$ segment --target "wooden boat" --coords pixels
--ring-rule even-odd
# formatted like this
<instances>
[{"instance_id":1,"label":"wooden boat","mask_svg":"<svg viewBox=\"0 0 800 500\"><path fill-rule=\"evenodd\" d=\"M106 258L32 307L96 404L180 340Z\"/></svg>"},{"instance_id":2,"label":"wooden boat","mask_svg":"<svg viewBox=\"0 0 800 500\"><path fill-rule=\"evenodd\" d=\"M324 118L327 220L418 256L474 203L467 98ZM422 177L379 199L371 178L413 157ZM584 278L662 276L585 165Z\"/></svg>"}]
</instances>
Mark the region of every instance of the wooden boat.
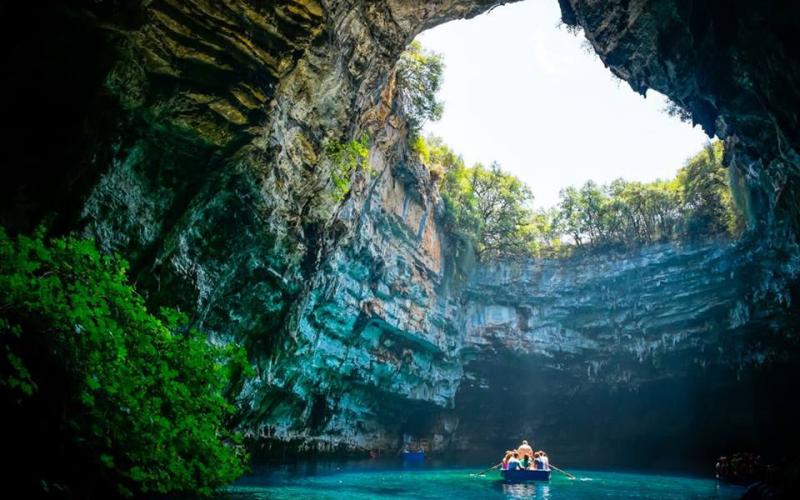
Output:
<instances>
[{"instance_id":1,"label":"wooden boat","mask_svg":"<svg viewBox=\"0 0 800 500\"><path fill-rule=\"evenodd\" d=\"M549 470L538 469L532 470L516 469L518 470L501 470L501 475L505 483L522 483L532 481L549 481L551 471Z\"/></svg>"},{"instance_id":2,"label":"wooden boat","mask_svg":"<svg viewBox=\"0 0 800 500\"><path fill-rule=\"evenodd\" d=\"M424 462L425 458L425 451L410 452L412 451L403 451L402 455L404 462L410 462L415 463Z\"/></svg>"}]
</instances>

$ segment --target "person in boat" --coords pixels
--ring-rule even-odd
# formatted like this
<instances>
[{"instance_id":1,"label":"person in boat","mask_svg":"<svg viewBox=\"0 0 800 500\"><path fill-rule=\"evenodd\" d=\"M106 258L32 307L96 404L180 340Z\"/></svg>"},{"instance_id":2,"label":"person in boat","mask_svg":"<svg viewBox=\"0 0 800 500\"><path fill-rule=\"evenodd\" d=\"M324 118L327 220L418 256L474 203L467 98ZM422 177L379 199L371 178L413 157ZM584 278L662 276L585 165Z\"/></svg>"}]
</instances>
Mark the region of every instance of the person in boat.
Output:
<instances>
[{"instance_id":1,"label":"person in boat","mask_svg":"<svg viewBox=\"0 0 800 500\"><path fill-rule=\"evenodd\" d=\"M519 458L519 454L515 451L512 456L509 460L507 467L507 470L517 470L521 469L521 464Z\"/></svg>"},{"instance_id":2,"label":"person in boat","mask_svg":"<svg viewBox=\"0 0 800 500\"><path fill-rule=\"evenodd\" d=\"M532 447L528 444L527 440L523 440L521 445L518 447L517 452L519 453L520 457L529 456L527 457L533 458L533 451Z\"/></svg>"},{"instance_id":3,"label":"person in boat","mask_svg":"<svg viewBox=\"0 0 800 500\"><path fill-rule=\"evenodd\" d=\"M510 450L507 450L502 461L502 467L501 465L502 470L507 470L510 459L513 457L514 451Z\"/></svg>"},{"instance_id":4,"label":"person in boat","mask_svg":"<svg viewBox=\"0 0 800 500\"><path fill-rule=\"evenodd\" d=\"M540 456L542 463L542 467L545 471L550 469L549 463L549 459L546 453L546 452L540 450Z\"/></svg>"},{"instance_id":5,"label":"person in boat","mask_svg":"<svg viewBox=\"0 0 800 500\"><path fill-rule=\"evenodd\" d=\"M532 462L529 455L524 455L521 460L520 463L521 468L527 470L531 468Z\"/></svg>"},{"instance_id":6,"label":"person in boat","mask_svg":"<svg viewBox=\"0 0 800 500\"><path fill-rule=\"evenodd\" d=\"M538 451L534 453L533 468L535 470L540 470L544 469L543 462L541 456L542 451Z\"/></svg>"}]
</instances>

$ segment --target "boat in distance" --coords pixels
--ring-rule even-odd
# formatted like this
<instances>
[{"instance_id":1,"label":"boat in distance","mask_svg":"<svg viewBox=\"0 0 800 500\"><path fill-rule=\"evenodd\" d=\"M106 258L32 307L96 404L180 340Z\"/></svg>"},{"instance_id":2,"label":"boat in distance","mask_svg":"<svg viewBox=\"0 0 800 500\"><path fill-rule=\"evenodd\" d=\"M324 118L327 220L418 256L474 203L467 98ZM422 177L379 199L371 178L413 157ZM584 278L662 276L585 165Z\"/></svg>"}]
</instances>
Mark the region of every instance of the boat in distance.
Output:
<instances>
[{"instance_id":1,"label":"boat in distance","mask_svg":"<svg viewBox=\"0 0 800 500\"><path fill-rule=\"evenodd\" d=\"M410 452L412 451L404 451L402 454L403 461L407 463L421 463L425 461L425 451Z\"/></svg>"}]
</instances>

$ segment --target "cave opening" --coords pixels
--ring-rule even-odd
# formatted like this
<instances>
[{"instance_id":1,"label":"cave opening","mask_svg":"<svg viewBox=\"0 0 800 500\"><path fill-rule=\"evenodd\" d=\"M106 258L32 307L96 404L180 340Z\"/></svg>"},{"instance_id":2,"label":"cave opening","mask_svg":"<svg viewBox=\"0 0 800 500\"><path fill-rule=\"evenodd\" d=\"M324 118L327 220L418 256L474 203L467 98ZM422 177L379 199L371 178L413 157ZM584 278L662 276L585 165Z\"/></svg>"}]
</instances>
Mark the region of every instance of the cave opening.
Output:
<instances>
[{"instance_id":1,"label":"cave opening","mask_svg":"<svg viewBox=\"0 0 800 500\"><path fill-rule=\"evenodd\" d=\"M763 243L764 232L777 230L764 223L758 181L736 157L737 136L725 130L716 108L703 99L678 103L635 80L629 72L599 57L581 29L568 26L562 35L574 44L571 54L540 34L545 28L558 33L564 5L524 2L498 7L475 19L452 21L417 35L423 53L442 56L445 68L440 95L445 111L411 134L409 147L429 170L449 204L448 169L498 164L515 179L548 185L526 200L545 200L535 208L540 224L554 226L574 215L574 203L584 203L577 216L591 219L591 203L607 204L594 215L612 226L631 203L653 204L650 210L677 213L653 223L671 229L644 229L645 236L615 240L589 223L546 236L580 249L569 255L536 247L532 262L520 264L514 251L482 254L466 291L467 312L463 328L473 341L463 356L466 375L454 396L455 431L448 433L433 425L433 434L461 450L502 450L534 435L543 448L557 448L569 461L593 466L704 472L722 455L742 452L763 454L767 461L786 462L799 442L790 422L800 414L787 381L797 361L792 331L797 327L791 303L798 293L794 284L771 296L785 308L752 291L772 279L748 273L743 254ZM692 33L699 36L711 29L716 44L731 43L729 29L739 21L728 12L714 18L714 28L703 25L704 7L693 13ZM633 185L655 192L671 183L679 184L685 207L678 209L634 190ZM699 208L695 182L715 185L715 207ZM724 60L696 70L701 82L727 66ZM615 160L635 167L615 171L614 152L627 149L631 156ZM611 83L624 97L584 89ZM605 81L573 69L591 63ZM547 83L530 77L537 72L563 75ZM566 186L583 183L575 202ZM657 40L661 44L677 43L670 32ZM631 112L627 98L648 111ZM462 153L460 167L445 156ZM564 172L568 161L581 173ZM514 430L502 424L510 419L518 423ZM599 196L580 198L593 188Z\"/></svg>"},{"instance_id":2,"label":"cave opening","mask_svg":"<svg viewBox=\"0 0 800 500\"><path fill-rule=\"evenodd\" d=\"M0 399L15 425L3 427L13 480L32 497L109 497L168 493L208 495L246 473L248 448L260 461L238 487L267 496L300 486L309 495L499 498L521 492L494 484L499 476L470 476L456 465L485 470L524 438L588 482L572 482L562 475L522 496L555 497L568 488L575 498L688 495L734 498L744 490L731 482L763 481L768 491L783 491L785 472L797 471L800 266L799 8L788 0L695 2L676 0L506 2L463 0L88 1L0 5L0 38L10 51L0 90L10 127L0 140ZM457 26L501 20L483 32L454 31L451 80L426 47L455 20L478 17ZM406 446L422 447L427 463L397 470ZM625 475L621 469L700 474L700 478ZM720 140L706 146L704 133L659 110L662 106ZM445 109L441 122L436 90L443 71Z\"/></svg>"},{"instance_id":3,"label":"cave opening","mask_svg":"<svg viewBox=\"0 0 800 500\"><path fill-rule=\"evenodd\" d=\"M644 98L606 67L581 32L563 24L559 7L556 2L518 2L500 6L472 19L451 21L423 32L414 39L426 50L441 56L444 66L438 98L443 104L442 117L426 122L420 133L437 137L463 157L467 166L478 162L487 166L495 162L527 184L532 190L534 207L544 210L557 204L559 191L570 186L578 187L590 180L602 186L620 178L626 181L648 182L672 179L687 160L701 151L715 136L709 136L686 115L682 121L675 104L651 88Z\"/></svg>"}]
</instances>

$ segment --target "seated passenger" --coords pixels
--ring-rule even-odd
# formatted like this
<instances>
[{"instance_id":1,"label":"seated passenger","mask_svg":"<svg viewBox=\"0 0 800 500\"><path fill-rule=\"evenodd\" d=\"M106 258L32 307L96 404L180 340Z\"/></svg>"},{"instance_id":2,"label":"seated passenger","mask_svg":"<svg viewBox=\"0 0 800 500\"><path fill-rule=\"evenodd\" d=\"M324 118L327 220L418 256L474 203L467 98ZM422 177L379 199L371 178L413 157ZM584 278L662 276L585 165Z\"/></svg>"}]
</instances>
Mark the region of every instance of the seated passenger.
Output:
<instances>
[{"instance_id":1,"label":"seated passenger","mask_svg":"<svg viewBox=\"0 0 800 500\"><path fill-rule=\"evenodd\" d=\"M534 461L535 465L535 469L539 470L543 470L544 468L544 464L542 458L542 452L540 451L536 451Z\"/></svg>"},{"instance_id":2,"label":"seated passenger","mask_svg":"<svg viewBox=\"0 0 800 500\"><path fill-rule=\"evenodd\" d=\"M502 467L501 465L502 470L508 470L508 467L509 461L513 456L514 451L508 450L507 450L502 461Z\"/></svg>"},{"instance_id":3,"label":"seated passenger","mask_svg":"<svg viewBox=\"0 0 800 500\"><path fill-rule=\"evenodd\" d=\"M549 463L549 459L547 455L544 451L541 451L541 457L544 470L549 470L550 468Z\"/></svg>"},{"instance_id":4,"label":"seated passenger","mask_svg":"<svg viewBox=\"0 0 800 500\"><path fill-rule=\"evenodd\" d=\"M516 452L514 452L508 463L507 470L517 470L521 469L521 465L519 459L519 454Z\"/></svg>"},{"instance_id":5,"label":"seated passenger","mask_svg":"<svg viewBox=\"0 0 800 500\"><path fill-rule=\"evenodd\" d=\"M533 454L533 450L526 440L523 440L521 445L518 447L517 452L519 453L520 457L528 456L532 458Z\"/></svg>"},{"instance_id":6,"label":"seated passenger","mask_svg":"<svg viewBox=\"0 0 800 500\"><path fill-rule=\"evenodd\" d=\"M529 456L528 455L524 455L520 463L521 468L527 470L531 468L532 462Z\"/></svg>"}]
</instances>

